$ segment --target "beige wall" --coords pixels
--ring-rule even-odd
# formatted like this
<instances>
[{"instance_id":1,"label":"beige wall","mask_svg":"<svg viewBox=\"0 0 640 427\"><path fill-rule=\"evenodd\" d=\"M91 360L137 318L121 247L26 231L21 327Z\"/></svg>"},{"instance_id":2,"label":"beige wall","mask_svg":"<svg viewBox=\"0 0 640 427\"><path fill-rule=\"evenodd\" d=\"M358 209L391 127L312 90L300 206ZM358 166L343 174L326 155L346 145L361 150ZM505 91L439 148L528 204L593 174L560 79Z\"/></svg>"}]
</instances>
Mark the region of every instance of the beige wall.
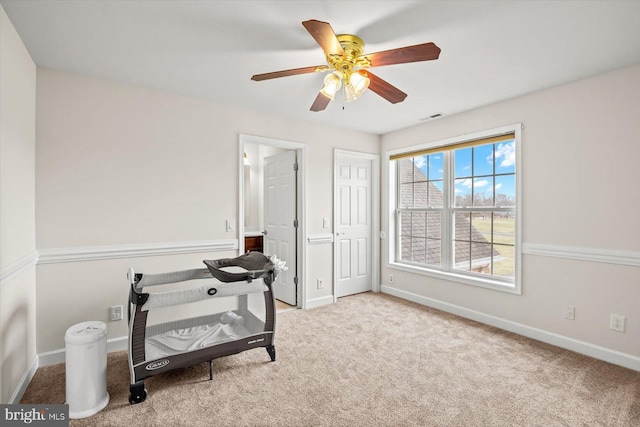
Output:
<instances>
[{"instance_id":1,"label":"beige wall","mask_svg":"<svg viewBox=\"0 0 640 427\"><path fill-rule=\"evenodd\" d=\"M36 68L2 9L0 19L1 150L0 263L4 269L37 250L192 241L234 239L237 234L225 232L225 219L237 220L238 137L241 133L303 143L307 149L307 179L306 224L308 234L324 234L322 218L333 218L333 148L380 153L379 136L293 121L251 111L46 69L37 69L37 104L36 100ZM640 252L640 239L638 183L640 179L640 144L636 143L640 128L640 65L442 119L382 136L382 152L519 122L523 122L523 243ZM384 240L381 251L383 279L393 272L395 288L639 357L640 318L635 304L640 298L640 275L637 267L528 255L523 255L523 295L517 296L388 269L388 249ZM107 321L107 306L126 303L128 291L125 274L129 265L145 273L196 267L204 259L236 255L233 251L37 265L38 283L32 265L0 283L0 401L6 402L17 386L37 351L41 353L64 348L64 332L70 325L89 319ZM306 283L308 301L331 297L333 256L331 245L308 245ZM388 169L382 161L382 230L388 230ZM624 335L608 330L609 313L627 315L627 331ZM108 322L109 339L126 335L125 322ZM563 320L564 306L576 306L576 321ZM325 289L316 289L315 280L323 277Z\"/></svg>"},{"instance_id":2,"label":"beige wall","mask_svg":"<svg viewBox=\"0 0 640 427\"><path fill-rule=\"evenodd\" d=\"M307 234L324 233L322 218L332 216L333 147L379 153L379 136L288 120L251 111L124 85L108 81L38 68L37 123L37 246L39 251L56 248L84 247L212 240L237 238L237 232L225 232L225 219L238 220L238 147L240 134L254 135L306 144L307 150L307 191L306 220ZM63 348L65 328L88 319L107 321L107 307L116 303L124 304L128 296L125 275L128 264L140 271L155 272L168 271L167 257L145 258L38 265L38 353ZM198 268L202 259L229 256L226 252L185 257L171 263L171 268ZM325 278L324 294L331 295L332 262L313 267L313 272ZM125 322L108 322L109 338L126 335ZM315 286L315 277L307 277L308 289ZM313 260L314 247L307 256Z\"/></svg>"},{"instance_id":3,"label":"beige wall","mask_svg":"<svg viewBox=\"0 0 640 427\"><path fill-rule=\"evenodd\" d=\"M383 159L385 151L444 139L521 122L524 126L522 137L522 239L524 243L564 247L640 253L640 192L640 145L637 140L640 133L640 64L631 67L525 96L385 135L382 139ZM400 271L388 268L389 253L387 245L382 246L382 277L386 279L391 272L395 277L395 288L521 324L635 356L640 356L640 318L637 307L640 296L640 267L529 255L523 255L522 295L513 295ZM382 228L388 230L388 162L383 160L382 193ZM627 331L623 334L608 329L610 313L626 315ZM575 306L576 320L564 320L565 306Z\"/></svg>"},{"instance_id":4,"label":"beige wall","mask_svg":"<svg viewBox=\"0 0 640 427\"><path fill-rule=\"evenodd\" d=\"M0 264L2 273L0 286L0 403L8 402L36 354L35 339L35 186L35 125L36 67L1 5L0 7L0 230Z\"/></svg>"}]
</instances>

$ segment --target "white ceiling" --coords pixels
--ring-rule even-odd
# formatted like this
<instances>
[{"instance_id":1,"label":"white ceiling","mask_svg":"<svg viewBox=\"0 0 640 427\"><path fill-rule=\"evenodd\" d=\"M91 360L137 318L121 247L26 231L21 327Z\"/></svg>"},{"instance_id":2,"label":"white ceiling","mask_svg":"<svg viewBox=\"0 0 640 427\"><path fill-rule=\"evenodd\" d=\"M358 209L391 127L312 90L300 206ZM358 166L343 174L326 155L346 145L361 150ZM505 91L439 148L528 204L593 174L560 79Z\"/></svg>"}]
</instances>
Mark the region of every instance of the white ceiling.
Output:
<instances>
[{"instance_id":1,"label":"white ceiling","mask_svg":"<svg viewBox=\"0 0 640 427\"><path fill-rule=\"evenodd\" d=\"M275 115L380 134L417 124L424 118L438 112L449 115L640 62L640 1L242 1L113 1L0 0L37 66L96 76L131 84L253 109ZM322 85L323 74L307 74L259 82L249 80L253 74L324 64L324 53L300 22L311 19L329 22L336 33L352 33L364 39L366 54L431 41L442 49L440 60L372 68L376 75L409 94L404 102L393 105L368 90L358 101L344 105L340 96L323 112L315 113L308 110Z\"/></svg>"}]
</instances>

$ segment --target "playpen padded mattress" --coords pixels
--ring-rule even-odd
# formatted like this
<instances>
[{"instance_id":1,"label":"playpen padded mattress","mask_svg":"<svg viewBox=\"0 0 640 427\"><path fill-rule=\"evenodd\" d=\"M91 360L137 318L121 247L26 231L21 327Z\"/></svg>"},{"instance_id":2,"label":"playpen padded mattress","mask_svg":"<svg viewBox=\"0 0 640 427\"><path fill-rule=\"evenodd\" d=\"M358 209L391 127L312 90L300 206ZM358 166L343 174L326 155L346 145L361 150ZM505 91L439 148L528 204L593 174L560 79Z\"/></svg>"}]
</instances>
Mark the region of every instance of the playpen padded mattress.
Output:
<instances>
[{"instance_id":1,"label":"playpen padded mattress","mask_svg":"<svg viewBox=\"0 0 640 427\"><path fill-rule=\"evenodd\" d=\"M225 324L214 322L213 323L180 329L176 329L146 337L145 344L145 356L146 360L153 360L181 353L197 350L221 343L238 339L252 335L243 324Z\"/></svg>"}]
</instances>

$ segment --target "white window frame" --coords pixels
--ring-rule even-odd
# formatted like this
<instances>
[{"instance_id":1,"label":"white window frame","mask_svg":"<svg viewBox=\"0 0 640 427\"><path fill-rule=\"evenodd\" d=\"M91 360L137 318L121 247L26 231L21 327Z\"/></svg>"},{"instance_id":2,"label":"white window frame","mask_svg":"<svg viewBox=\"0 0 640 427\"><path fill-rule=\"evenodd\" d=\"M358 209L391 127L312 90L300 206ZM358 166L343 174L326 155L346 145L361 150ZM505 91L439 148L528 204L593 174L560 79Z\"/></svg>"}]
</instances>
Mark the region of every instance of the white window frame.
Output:
<instances>
[{"instance_id":1,"label":"white window frame","mask_svg":"<svg viewBox=\"0 0 640 427\"><path fill-rule=\"evenodd\" d=\"M522 123L515 124L419 145L386 151L389 183L388 212L389 223L388 228L388 268L394 269L459 283L520 295L522 291L522 231L522 167L521 154L522 150L521 137ZM399 227L397 215L397 161L389 159L393 156L421 150L441 148L445 150L451 150L451 146L470 141L500 135L512 132L515 136L516 159L515 176L516 199L515 260L515 272L513 282L506 282L477 274L460 272L433 267L421 266L404 262L395 261L399 258L396 244ZM450 222L453 210L444 209L448 214L443 213L444 220L441 235L442 240L451 241L453 230ZM446 191L452 201L454 189L452 171L447 176L446 167L442 191ZM442 259L442 266L447 265L453 255L444 254L448 257Z\"/></svg>"}]
</instances>

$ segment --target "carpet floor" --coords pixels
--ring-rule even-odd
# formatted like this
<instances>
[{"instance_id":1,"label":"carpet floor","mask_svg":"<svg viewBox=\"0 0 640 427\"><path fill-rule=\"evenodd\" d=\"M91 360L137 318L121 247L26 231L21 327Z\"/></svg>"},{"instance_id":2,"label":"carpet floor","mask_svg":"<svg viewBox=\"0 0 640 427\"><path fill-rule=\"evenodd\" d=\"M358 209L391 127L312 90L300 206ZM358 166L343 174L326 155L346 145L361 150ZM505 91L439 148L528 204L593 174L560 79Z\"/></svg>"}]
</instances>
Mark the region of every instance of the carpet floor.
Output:
<instances>
[{"instance_id":1,"label":"carpet floor","mask_svg":"<svg viewBox=\"0 0 640 427\"><path fill-rule=\"evenodd\" d=\"M210 382L208 363L173 371L146 380L147 401L131 406L128 401L130 379L126 351L108 354L108 390L111 400L106 408L92 417L71 421L71 426L493 426L640 426L640 373L384 294L365 293L339 299L339 303L310 310L287 311L278 315L276 333L277 360L274 364L262 347L214 361L214 379ZM39 368L20 403L63 403L65 399L65 377L64 364Z\"/></svg>"}]
</instances>

